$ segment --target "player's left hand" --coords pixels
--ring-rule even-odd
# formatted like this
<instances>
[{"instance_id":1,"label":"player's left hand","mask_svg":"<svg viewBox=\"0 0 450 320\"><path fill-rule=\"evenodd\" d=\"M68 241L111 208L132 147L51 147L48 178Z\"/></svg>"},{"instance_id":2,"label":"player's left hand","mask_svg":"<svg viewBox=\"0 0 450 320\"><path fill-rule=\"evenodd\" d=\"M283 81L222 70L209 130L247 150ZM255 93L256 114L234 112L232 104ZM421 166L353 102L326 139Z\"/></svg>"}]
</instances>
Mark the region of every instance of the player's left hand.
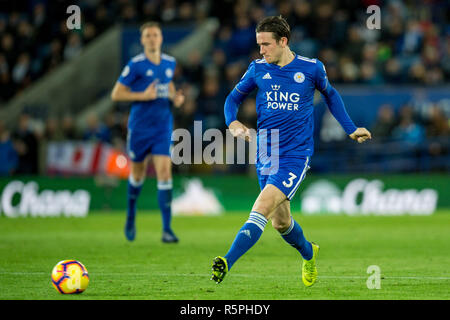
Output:
<instances>
[{"instance_id":1,"label":"player's left hand","mask_svg":"<svg viewBox=\"0 0 450 320\"><path fill-rule=\"evenodd\" d=\"M185 97L181 89L177 90L175 95L173 101L174 106L178 108L184 103L185 99Z\"/></svg>"},{"instance_id":2,"label":"player's left hand","mask_svg":"<svg viewBox=\"0 0 450 320\"><path fill-rule=\"evenodd\" d=\"M349 135L350 138L357 141L358 143L362 143L366 141L367 139L371 139L371 133L365 128L357 128L353 133Z\"/></svg>"}]
</instances>

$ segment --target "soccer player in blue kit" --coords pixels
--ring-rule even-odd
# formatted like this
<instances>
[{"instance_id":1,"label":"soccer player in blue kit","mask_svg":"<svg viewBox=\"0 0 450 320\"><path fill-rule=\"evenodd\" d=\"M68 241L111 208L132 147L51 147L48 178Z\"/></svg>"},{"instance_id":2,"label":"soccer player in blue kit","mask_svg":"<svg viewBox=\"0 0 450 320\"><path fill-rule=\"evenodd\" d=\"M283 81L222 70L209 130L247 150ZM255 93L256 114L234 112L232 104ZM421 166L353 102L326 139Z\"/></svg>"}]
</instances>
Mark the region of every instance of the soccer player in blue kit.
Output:
<instances>
[{"instance_id":1,"label":"soccer player in blue kit","mask_svg":"<svg viewBox=\"0 0 450 320\"><path fill-rule=\"evenodd\" d=\"M147 169L149 157L151 154L156 173L157 181L157 198L162 217L163 230L162 235L162 241L166 243L174 243L179 242L171 227L172 172L170 152L173 123L173 118L170 108L170 100L175 107L180 107L184 101L184 96L181 91L176 91L172 80L176 64L175 58L161 52L161 48L163 40L161 26L155 22L147 22L140 27L141 43L145 51L131 59L122 72L112 91L111 96L114 101L131 101L132 104L128 122L127 151L131 160L130 173L128 184L128 196L127 217L125 227L125 236L130 241L134 241L136 234L135 218L136 214L136 202L141 191Z\"/></svg>"},{"instance_id":2,"label":"soccer player in blue kit","mask_svg":"<svg viewBox=\"0 0 450 320\"><path fill-rule=\"evenodd\" d=\"M224 108L226 123L234 136L248 139L250 132L236 117L239 106L248 94L257 88L256 102L257 114L257 155L256 167L261 191L252 208L249 218L237 234L226 256L218 256L213 260L211 280L220 283L238 259L256 243L263 232L268 219L286 242L298 250L303 259L302 272L302 282L308 287L313 285L317 278L316 261L320 247L312 242L307 241L299 224L293 219L290 209L290 202L308 170L313 152L313 101L315 89L321 92L331 112L341 125L350 138L361 143L372 137L366 128L357 128L347 114L341 97L328 81L324 65L319 60L306 58L296 54L289 49L290 28L286 20L279 16L272 16L262 20L256 27L256 40L263 58L255 60L250 64L247 71L226 99ZM264 139L273 154L278 147L278 164L268 163L266 150L261 150L260 142ZM273 141L268 131L278 132L278 142ZM267 138L262 137L264 129L267 133Z\"/></svg>"}]
</instances>

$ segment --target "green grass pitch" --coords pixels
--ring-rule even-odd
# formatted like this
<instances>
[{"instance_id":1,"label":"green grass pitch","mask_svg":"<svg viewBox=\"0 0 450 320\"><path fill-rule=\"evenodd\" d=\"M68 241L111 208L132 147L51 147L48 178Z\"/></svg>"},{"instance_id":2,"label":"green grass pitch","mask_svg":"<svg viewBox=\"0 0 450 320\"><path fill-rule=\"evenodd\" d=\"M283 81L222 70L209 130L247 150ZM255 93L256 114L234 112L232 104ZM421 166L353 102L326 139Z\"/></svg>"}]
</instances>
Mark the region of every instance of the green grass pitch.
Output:
<instances>
[{"instance_id":1,"label":"green grass pitch","mask_svg":"<svg viewBox=\"0 0 450 320\"><path fill-rule=\"evenodd\" d=\"M94 213L85 218L28 218L10 219L0 216L0 300L89 299L124 299L189 300L193 299L234 300L363 299L450 299L450 212L441 211L429 217L389 217L305 216L295 213L294 217L301 223L307 239L317 242L321 248L318 260L319 279L313 287L305 288L301 281L301 260L298 252L285 243L269 223L258 243L238 261L222 283L218 285L209 280L212 258L226 253L236 233L249 216L246 212L235 212L216 217L173 217L173 227L180 239L180 244L163 244L160 240L161 219L158 213L139 212L137 219L137 239L131 243L126 241L123 233L124 213ZM63 259L77 259L87 267L90 277L89 287L81 295L61 295L51 286L50 275L54 264ZM366 282L369 276L367 268L376 264L381 270L381 289L368 289Z\"/></svg>"}]
</instances>

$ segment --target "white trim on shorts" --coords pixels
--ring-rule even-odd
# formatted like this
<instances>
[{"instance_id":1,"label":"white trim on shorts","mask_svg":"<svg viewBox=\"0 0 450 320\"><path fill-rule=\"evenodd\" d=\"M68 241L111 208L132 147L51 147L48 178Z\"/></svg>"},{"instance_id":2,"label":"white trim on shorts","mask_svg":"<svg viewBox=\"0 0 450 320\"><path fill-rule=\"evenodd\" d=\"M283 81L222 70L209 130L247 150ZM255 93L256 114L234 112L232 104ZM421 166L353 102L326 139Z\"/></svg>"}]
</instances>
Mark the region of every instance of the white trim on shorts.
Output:
<instances>
[{"instance_id":1,"label":"white trim on shorts","mask_svg":"<svg viewBox=\"0 0 450 320\"><path fill-rule=\"evenodd\" d=\"M309 162L309 156L307 156L305 163L305 165L299 180L295 186L288 195L287 197L290 201L295 194L300 184L303 180L307 171L309 168L308 164Z\"/></svg>"}]
</instances>

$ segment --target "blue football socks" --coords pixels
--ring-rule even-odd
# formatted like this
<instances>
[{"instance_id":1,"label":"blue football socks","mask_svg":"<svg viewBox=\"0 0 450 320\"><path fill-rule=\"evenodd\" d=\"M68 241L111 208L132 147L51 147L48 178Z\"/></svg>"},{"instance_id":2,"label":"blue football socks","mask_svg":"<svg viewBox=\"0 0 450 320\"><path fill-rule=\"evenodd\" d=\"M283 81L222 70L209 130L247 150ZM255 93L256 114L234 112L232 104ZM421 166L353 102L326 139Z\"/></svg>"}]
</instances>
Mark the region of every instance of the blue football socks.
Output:
<instances>
[{"instance_id":1,"label":"blue football socks","mask_svg":"<svg viewBox=\"0 0 450 320\"><path fill-rule=\"evenodd\" d=\"M289 228L285 232L280 233L283 239L289 244L298 250L302 256L305 260L309 260L312 258L313 254L312 246L310 242L308 242L304 236L302 229L298 223L294 220L291 215L291 223Z\"/></svg>"},{"instance_id":2,"label":"blue football socks","mask_svg":"<svg viewBox=\"0 0 450 320\"><path fill-rule=\"evenodd\" d=\"M253 210L250 214L249 218L239 231L227 254L225 256L228 266L229 271L233 264L246 252L257 242L262 234L267 223L267 219L261 214Z\"/></svg>"},{"instance_id":3,"label":"blue football socks","mask_svg":"<svg viewBox=\"0 0 450 320\"><path fill-rule=\"evenodd\" d=\"M167 181L158 181L157 186L158 192L157 196L159 207L161 212L162 218L163 231L167 232L172 233L171 226L171 220L172 216L171 212L172 190L172 179Z\"/></svg>"},{"instance_id":4,"label":"blue football socks","mask_svg":"<svg viewBox=\"0 0 450 320\"><path fill-rule=\"evenodd\" d=\"M127 216L127 225L134 225L135 218L136 212L136 207L137 199L141 191L144 180L138 181L135 180L132 175L130 175L128 181L128 196L127 194L128 199Z\"/></svg>"}]
</instances>

